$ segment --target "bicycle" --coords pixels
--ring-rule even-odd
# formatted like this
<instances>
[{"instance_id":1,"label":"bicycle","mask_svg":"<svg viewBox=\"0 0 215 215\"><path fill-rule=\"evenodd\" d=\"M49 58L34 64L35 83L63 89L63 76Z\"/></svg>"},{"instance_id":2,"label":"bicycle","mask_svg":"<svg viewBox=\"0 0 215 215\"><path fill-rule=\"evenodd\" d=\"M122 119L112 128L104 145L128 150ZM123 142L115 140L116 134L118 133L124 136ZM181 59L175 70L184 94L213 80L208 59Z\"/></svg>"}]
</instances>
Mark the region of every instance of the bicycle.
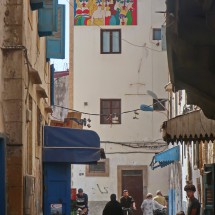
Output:
<instances>
[{"instance_id":1,"label":"bicycle","mask_svg":"<svg viewBox=\"0 0 215 215\"><path fill-rule=\"evenodd\" d=\"M132 208L128 208L122 207L123 213L125 215L132 215L133 213L133 209Z\"/></svg>"}]
</instances>

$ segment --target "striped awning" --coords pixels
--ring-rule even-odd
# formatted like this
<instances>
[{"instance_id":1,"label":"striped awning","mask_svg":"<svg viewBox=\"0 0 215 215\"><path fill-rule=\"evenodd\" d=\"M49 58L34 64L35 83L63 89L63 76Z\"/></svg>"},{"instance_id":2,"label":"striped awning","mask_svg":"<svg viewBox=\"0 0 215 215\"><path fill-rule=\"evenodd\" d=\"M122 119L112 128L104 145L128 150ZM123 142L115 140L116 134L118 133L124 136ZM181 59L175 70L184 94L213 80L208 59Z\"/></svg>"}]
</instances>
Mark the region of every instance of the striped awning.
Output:
<instances>
[{"instance_id":1,"label":"striped awning","mask_svg":"<svg viewBox=\"0 0 215 215\"><path fill-rule=\"evenodd\" d=\"M163 129L163 138L166 142L170 143L186 141L205 141L203 140L211 141L209 140L214 141L215 137L215 120L208 119L201 110L197 110L183 115L181 115L164 122L162 127Z\"/></svg>"}]
</instances>

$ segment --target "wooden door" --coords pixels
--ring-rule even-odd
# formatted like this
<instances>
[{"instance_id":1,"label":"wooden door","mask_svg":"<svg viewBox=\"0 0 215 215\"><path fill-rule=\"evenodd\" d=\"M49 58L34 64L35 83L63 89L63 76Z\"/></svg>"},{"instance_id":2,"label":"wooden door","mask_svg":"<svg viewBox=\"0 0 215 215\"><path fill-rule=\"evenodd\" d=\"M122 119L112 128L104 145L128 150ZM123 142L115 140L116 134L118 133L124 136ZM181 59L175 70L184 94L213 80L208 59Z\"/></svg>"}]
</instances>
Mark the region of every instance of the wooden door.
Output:
<instances>
[{"instance_id":1,"label":"wooden door","mask_svg":"<svg viewBox=\"0 0 215 215\"><path fill-rule=\"evenodd\" d=\"M126 189L129 193L129 195L133 197L135 201L137 210L135 212L134 210L134 215L142 215L142 212L140 208L141 204L143 200L143 171L141 170L122 170L122 191Z\"/></svg>"}]
</instances>

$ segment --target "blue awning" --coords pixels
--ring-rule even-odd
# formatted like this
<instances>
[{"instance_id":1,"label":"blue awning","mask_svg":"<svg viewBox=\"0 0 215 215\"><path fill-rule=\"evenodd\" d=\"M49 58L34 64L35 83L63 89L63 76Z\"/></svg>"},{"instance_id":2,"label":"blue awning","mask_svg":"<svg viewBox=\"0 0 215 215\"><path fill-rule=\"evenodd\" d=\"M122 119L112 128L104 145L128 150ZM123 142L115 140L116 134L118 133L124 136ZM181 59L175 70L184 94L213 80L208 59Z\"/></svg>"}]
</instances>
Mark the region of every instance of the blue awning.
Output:
<instances>
[{"instance_id":1,"label":"blue awning","mask_svg":"<svg viewBox=\"0 0 215 215\"><path fill-rule=\"evenodd\" d=\"M100 160L101 156L100 139L97 133L93 131L89 130L71 129L73 128L58 127L44 126L44 135L43 158L43 162L68 162L72 164L81 164L94 163Z\"/></svg>"},{"instance_id":2,"label":"blue awning","mask_svg":"<svg viewBox=\"0 0 215 215\"><path fill-rule=\"evenodd\" d=\"M158 154L157 154L154 156L150 165L153 170L159 167L163 168L164 167L176 161L179 161L180 159L180 150L179 146L175 146L177 147L174 147Z\"/></svg>"}]
</instances>

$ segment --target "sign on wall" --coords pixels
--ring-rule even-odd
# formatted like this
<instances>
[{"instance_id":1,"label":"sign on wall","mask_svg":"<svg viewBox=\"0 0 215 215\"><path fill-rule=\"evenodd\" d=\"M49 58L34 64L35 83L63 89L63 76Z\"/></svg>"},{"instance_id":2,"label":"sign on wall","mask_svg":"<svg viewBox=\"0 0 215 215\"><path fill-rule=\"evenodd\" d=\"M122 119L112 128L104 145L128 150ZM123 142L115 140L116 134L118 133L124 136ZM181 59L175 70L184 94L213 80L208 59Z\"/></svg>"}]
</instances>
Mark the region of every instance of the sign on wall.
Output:
<instances>
[{"instance_id":1,"label":"sign on wall","mask_svg":"<svg viewBox=\"0 0 215 215\"><path fill-rule=\"evenodd\" d=\"M101 26L108 25L106 26L113 25L137 25L137 0L74 0L74 24L77 26Z\"/></svg>"},{"instance_id":2,"label":"sign on wall","mask_svg":"<svg viewBox=\"0 0 215 215\"><path fill-rule=\"evenodd\" d=\"M50 205L51 209L51 215L62 215L63 214L62 211L62 204L52 204Z\"/></svg>"}]
</instances>

